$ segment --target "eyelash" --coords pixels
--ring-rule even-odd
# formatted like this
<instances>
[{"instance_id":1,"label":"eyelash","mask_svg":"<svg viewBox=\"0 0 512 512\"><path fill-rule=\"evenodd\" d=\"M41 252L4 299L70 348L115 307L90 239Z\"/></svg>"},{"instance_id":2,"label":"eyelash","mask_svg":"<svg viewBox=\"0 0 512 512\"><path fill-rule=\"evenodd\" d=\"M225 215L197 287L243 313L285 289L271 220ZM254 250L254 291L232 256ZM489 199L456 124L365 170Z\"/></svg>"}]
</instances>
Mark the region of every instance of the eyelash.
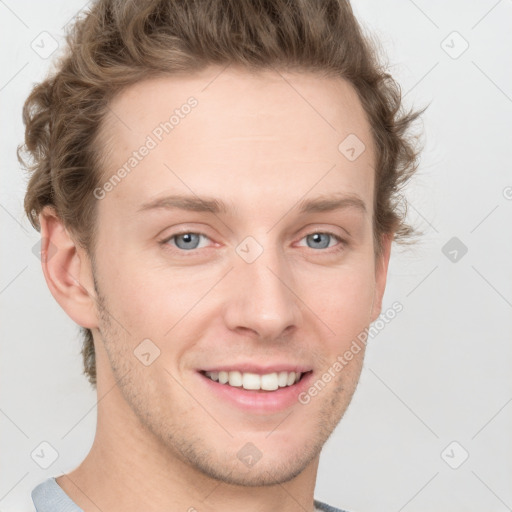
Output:
<instances>
[{"instance_id":1,"label":"eyelash","mask_svg":"<svg viewBox=\"0 0 512 512\"><path fill-rule=\"evenodd\" d=\"M321 230L308 233L299 240L302 240L308 236L316 234L325 234L338 240L339 244L333 247L321 249L310 249L316 252L316 251L333 254L340 252L348 245L348 242L335 233L328 231L319 231ZM192 249L188 251L183 250L175 246L170 246L169 242L177 237L187 234L194 234L202 236L208 239L211 239L203 233L191 231L182 231L172 235L159 242L163 246L167 249L170 247L170 250L182 253L195 253L200 249Z\"/></svg>"}]
</instances>

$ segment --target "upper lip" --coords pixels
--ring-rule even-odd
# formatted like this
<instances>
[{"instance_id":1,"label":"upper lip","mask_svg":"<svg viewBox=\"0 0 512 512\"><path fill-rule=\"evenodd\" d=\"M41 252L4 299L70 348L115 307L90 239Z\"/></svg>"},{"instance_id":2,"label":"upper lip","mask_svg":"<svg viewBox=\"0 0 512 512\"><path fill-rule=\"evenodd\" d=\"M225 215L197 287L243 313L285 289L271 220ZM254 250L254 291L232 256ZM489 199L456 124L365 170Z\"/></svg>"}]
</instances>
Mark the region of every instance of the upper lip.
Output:
<instances>
[{"instance_id":1,"label":"upper lip","mask_svg":"<svg viewBox=\"0 0 512 512\"><path fill-rule=\"evenodd\" d=\"M243 363L224 364L217 366L212 366L207 368L203 368L199 371L217 372L224 371L239 371L242 373L253 373L262 375L272 373L286 372L305 373L312 370L311 366L300 364L280 363L261 365L247 362Z\"/></svg>"}]
</instances>

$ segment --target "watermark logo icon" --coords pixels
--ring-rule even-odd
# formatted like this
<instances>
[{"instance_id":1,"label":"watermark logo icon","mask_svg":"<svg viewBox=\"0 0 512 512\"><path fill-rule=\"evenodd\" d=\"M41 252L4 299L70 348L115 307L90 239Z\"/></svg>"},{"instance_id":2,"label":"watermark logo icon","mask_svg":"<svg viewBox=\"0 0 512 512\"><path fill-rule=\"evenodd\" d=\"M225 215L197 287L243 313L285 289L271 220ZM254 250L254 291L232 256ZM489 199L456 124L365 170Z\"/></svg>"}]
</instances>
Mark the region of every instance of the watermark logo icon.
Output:
<instances>
[{"instance_id":1,"label":"watermark logo icon","mask_svg":"<svg viewBox=\"0 0 512 512\"><path fill-rule=\"evenodd\" d=\"M248 236L237 246L235 250L240 257L249 264L254 262L263 252L263 248L252 236Z\"/></svg>"},{"instance_id":2,"label":"watermark logo icon","mask_svg":"<svg viewBox=\"0 0 512 512\"><path fill-rule=\"evenodd\" d=\"M456 441L452 441L441 453L441 457L450 468L454 469L458 469L469 457L469 453L461 444Z\"/></svg>"},{"instance_id":3,"label":"watermark logo icon","mask_svg":"<svg viewBox=\"0 0 512 512\"><path fill-rule=\"evenodd\" d=\"M237 453L237 458L245 465L250 468L254 466L262 457L262 452L252 443L248 441Z\"/></svg>"},{"instance_id":4,"label":"watermark logo icon","mask_svg":"<svg viewBox=\"0 0 512 512\"><path fill-rule=\"evenodd\" d=\"M59 44L55 38L50 34L46 31L42 31L31 43L31 47L34 52L38 54L40 58L45 59L49 58L57 49L59 46Z\"/></svg>"},{"instance_id":5,"label":"watermark logo icon","mask_svg":"<svg viewBox=\"0 0 512 512\"><path fill-rule=\"evenodd\" d=\"M42 441L31 453L31 457L37 465L43 469L47 469L56 461L59 456L57 451L48 441Z\"/></svg>"},{"instance_id":6,"label":"watermark logo icon","mask_svg":"<svg viewBox=\"0 0 512 512\"><path fill-rule=\"evenodd\" d=\"M161 352L157 345L153 343L151 339L144 339L134 350L134 355L146 366L150 365L159 357Z\"/></svg>"},{"instance_id":7,"label":"watermark logo icon","mask_svg":"<svg viewBox=\"0 0 512 512\"><path fill-rule=\"evenodd\" d=\"M338 149L349 161L353 162L365 151L366 147L362 140L354 134L350 134L339 144Z\"/></svg>"},{"instance_id":8,"label":"watermark logo icon","mask_svg":"<svg viewBox=\"0 0 512 512\"><path fill-rule=\"evenodd\" d=\"M452 31L441 43L441 47L453 60L457 59L469 48L469 44L467 40L457 31Z\"/></svg>"},{"instance_id":9,"label":"watermark logo icon","mask_svg":"<svg viewBox=\"0 0 512 512\"><path fill-rule=\"evenodd\" d=\"M452 237L442 248L442 252L452 263L457 263L465 256L468 251L468 247L457 237Z\"/></svg>"},{"instance_id":10,"label":"watermark logo icon","mask_svg":"<svg viewBox=\"0 0 512 512\"><path fill-rule=\"evenodd\" d=\"M43 237L34 244L32 248L32 252L35 256L41 260L45 259L45 261L49 261L57 252L57 247L49 240L47 247L47 251L44 253L41 252L41 248L45 243L47 239Z\"/></svg>"}]
</instances>

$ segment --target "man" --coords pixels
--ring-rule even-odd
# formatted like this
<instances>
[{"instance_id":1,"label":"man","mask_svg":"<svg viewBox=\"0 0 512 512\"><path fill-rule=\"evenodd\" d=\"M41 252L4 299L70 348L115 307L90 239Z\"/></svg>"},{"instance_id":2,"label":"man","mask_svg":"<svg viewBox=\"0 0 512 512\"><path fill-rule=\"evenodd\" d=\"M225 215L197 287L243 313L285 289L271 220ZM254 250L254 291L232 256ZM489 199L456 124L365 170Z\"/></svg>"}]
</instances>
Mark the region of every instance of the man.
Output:
<instances>
[{"instance_id":1,"label":"man","mask_svg":"<svg viewBox=\"0 0 512 512\"><path fill-rule=\"evenodd\" d=\"M339 511L313 498L320 451L346 411L355 390L363 362L364 344L342 365L339 358L380 314L392 241L404 239L412 233L396 208L396 192L415 171L417 155L406 130L419 113L401 113L399 89L378 63L373 47L364 39L348 3L338 0L176 0L131 2L99 0L76 26L56 73L35 88L25 105L26 149L35 160L24 206L31 220L42 236L42 267L50 291L69 316L84 329L84 370L98 394L97 432L89 455L73 472L45 480L31 492L37 510L130 511Z\"/></svg>"}]
</instances>

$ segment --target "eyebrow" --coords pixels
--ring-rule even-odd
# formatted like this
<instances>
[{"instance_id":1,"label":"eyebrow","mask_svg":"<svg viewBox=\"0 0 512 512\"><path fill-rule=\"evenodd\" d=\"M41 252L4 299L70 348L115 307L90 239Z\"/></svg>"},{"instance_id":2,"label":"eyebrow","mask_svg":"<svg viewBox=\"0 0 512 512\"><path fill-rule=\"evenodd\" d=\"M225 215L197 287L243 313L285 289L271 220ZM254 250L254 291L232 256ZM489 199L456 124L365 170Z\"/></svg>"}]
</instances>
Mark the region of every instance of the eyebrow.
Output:
<instances>
[{"instance_id":1,"label":"eyebrow","mask_svg":"<svg viewBox=\"0 0 512 512\"><path fill-rule=\"evenodd\" d=\"M310 199L299 202L299 213L309 213L329 211L351 208L359 211L364 214L368 212L364 201L358 196L354 194L336 194L338 195L324 196L314 199Z\"/></svg>"},{"instance_id":2,"label":"eyebrow","mask_svg":"<svg viewBox=\"0 0 512 512\"><path fill-rule=\"evenodd\" d=\"M221 213L227 213L228 209L226 204L223 201L212 198L193 196L177 195L173 195L157 199L148 203L143 204L139 210L140 211L144 211L156 209L179 209L198 212Z\"/></svg>"},{"instance_id":3,"label":"eyebrow","mask_svg":"<svg viewBox=\"0 0 512 512\"><path fill-rule=\"evenodd\" d=\"M198 212L206 212L216 214L222 213L227 214L229 209L226 203L220 200L214 198L182 195L171 195L151 201L142 205L138 211L144 211L158 209L179 209ZM360 197L354 194L333 194L335 195L322 196L317 198L300 201L297 206L299 213L303 214L339 210L351 208L366 214L367 210L365 203Z\"/></svg>"}]
</instances>

